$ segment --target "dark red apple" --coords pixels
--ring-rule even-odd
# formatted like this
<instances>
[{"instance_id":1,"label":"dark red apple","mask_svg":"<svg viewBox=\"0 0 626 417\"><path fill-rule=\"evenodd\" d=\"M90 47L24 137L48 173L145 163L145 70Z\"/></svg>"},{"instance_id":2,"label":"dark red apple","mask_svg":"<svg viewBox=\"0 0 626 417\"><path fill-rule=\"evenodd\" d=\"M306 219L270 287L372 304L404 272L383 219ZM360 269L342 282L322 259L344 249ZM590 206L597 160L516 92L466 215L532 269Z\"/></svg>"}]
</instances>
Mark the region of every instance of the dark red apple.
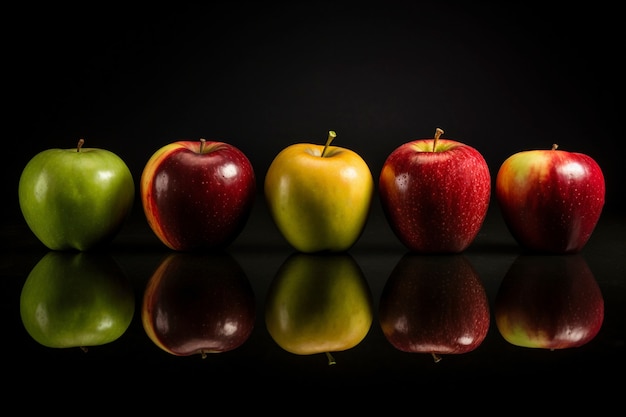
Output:
<instances>
[{"instance_id":1,"label":"dark red apple","mask_svg":"<svg viewBox=\"0 0 626 417\"><path fill-rule=\"evenodd\" d=\"M504 220L512 235L521 246L532 251L562 254L579 252L587 243L600 217L605 201L605 181L600 167L590 156L580 153L557 150L557 145L553 145L553 149L521 151L511 156L504 161L498 172L495 185L496 197Z\"/></svg>"},{"instance_id":2,"label":"dark red apple","mask_svg":"<svg viewBox=\"0 0 626 417\"><path fill-rule=\"evenodd\" d=\"M598 283L583 257L579 254L554 256L528 255L519 256L510 267L500 285L494 304L494 314L497 327L503 338L513 345L532 348L557 349L578 347L587 343L597 335L602 325L604 317L604 300Z\"/></svg>"},{"instance_id":3,"label":"dark red apple","mask_svg":"<svg viewBox=\"0 0 626 417\"><path fill-rule=\"evenodd\" d=\"M191 253L175 253L166 257L152 275L145 289L141 313L143 326L148 337L161 349L176 356L188 356L199 353L204 357L209 353L216 353L230 351L242 345L249 337L255 324L255 297L250 283L244 271L232 256L225 253L206 255Z\"/></svg>"},{"instance_id":4,"label":"dark red apple","mask_svg":"<svg viewBox=\"0 0 626 417\"><path fill-rule=\"evenodd\" d=\"M407 253L400 260L391 273L383 288L379 302L379 321L385 337L397 349L405 352L422 353L430 353L437 362L442 354L461 354L475 350L484 340L488 332L490 324L490 312L488 299L482 282L474 267L464 255L427 255Z\"/></svg>"},{"instance_id":5,"label":"dark red apple","mask_svg":"<svg viewBox=\"0 0 626 417\"><path fill-rule=\"evenodd\" d=\"M216 248L221 249L229 245L240 234L248 220L255 197L256 185L254 170L249 160L243 152L231 144L201 139L200 141L180 141L169 144L156 151L145 165L140 181L140 196L148 224L160 240L171 249L183 251L205 248Z\"/></svg>"},{"instance_id":6,"label":"dark red apple","mask_svg":"<svg viewBox=\"0 0 626 417\"><path fill-rule=\"evenodd\" d=\"M399 146L387 158L383 165L379 179L379 197L386 217L392 229L401 242L412 251L427 253L456 253L464 251L473 241L481 228L489 206L491 187L490 173L485 159L475 148L459 142L447 139L438 139L443 130L438 129L435 138L412 141Z\"/></svg>"}]
</instances>

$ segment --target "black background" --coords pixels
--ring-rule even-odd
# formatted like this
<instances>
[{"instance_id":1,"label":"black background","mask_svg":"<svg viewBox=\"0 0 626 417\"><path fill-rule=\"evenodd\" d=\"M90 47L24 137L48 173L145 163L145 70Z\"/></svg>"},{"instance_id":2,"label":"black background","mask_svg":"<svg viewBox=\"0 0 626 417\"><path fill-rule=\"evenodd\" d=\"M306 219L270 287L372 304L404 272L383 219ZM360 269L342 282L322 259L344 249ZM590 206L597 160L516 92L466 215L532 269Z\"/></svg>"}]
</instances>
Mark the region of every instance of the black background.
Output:
<instances>
[{"instance_id":1,"label":"black background","mask_svg":"<svg viewBox=\"0 0 626 417\"><path fill-rule=\"evenodd\" d=\"M45 6L8 15L13 31L6 36L7 103L11 136L5 139L12 155L2 167L4 176L15 191L21 169L36 152L52 147L71 148L83 136L87 146L108 148L126 160L137 181L148 158L158 148L174 140L207 138L230 142L250 156L260 181L275 154L292 142L324 142L329 129L339 133L334 145L348 147L362 154L376 177L387 154L407 140L433 136L436 126L446 130L444 136L470 144L483 153L494 176L504 159L519 150L550 147L556 141L561 149L587 153L601 164L607 180L607 207L618 209L625 178L620 163L623 154L622 111L625 35L617 10L600 2L561 9L542 7L531 2L487 4L418 1L347 4L340 2L309 2L277 5L263 2L236 2L197 7L173 6L138 9L102 5L90 10ZM5 204L10 222L20 218L16 198Z\"/></svg>"},{"instance_id":2,"label":"black background","mask_svg":"<svg viewBox=\"0 0 626 417\"><path fill-rule=\"evenodd\" d=\"M312 2L279 5L261 2L233 2L223 5L129 8L106 3L85 7L39 6L35 8L7 7L4 31L5 153L0 167L7 188L3 202L3 291L13 296L3 307L18 341L10 350L28 373L50 384L57 372L92 381L90 373L126 373L127 383L149 373L159 380L159 372L186 380L213 374L222 382L239 373L245 375L238 388L261 388L274 377L329 386L330 373L321 357L292 357L274 346L259 321L252 344L200 368L194 358L170 358L149 343L136 320L122 342L108 346L102 355L79 360L69 352L48 352L27 337L18 319L16 295L30 269L47 252L27 229L19 211L17 186L22 168L39 151L50 148L72 148L82 136L87 146L110 149L126 160L137 184L143 167L154 151L174 140L208 138L232 143L248 155L257 173L259 196L250 222L231 250L250 276L260 303L276 269L291 251L271 223L262 197L262 180L271 160L283 147L296 142L324 142L329 129L338 132L334 144L354 149L367 161L376 179L387 155L404 141L433 136L436 126L445 129L444 136L472 145L484 155L494 178L502 161L519 150L547 148L558 142L560 149L590 154L602 166L607 186L605 211L596 232L584 253L604 292L608 310L604 333L588 351L562 353L554 363L540 352L521 353L504 343L492 329L489 343L465 359L450 359L436 370L423 358L407 359L387 346L377 327L354 355L338 355L346 368L338 368L338 386L349 384L411 390L412 365L420 364L414 384L422 389L432 383L461 391L486 375L493 379L484 389L535 377L547 387L558 372L568 371L556 381L587 390L573 382L594 369L593 381L611 370L618 379L623 375L624 311L624 230L623 117L625 32L616 6L598 2L561 9L530 3L376 2L372 3ZM507 231L494 204L482 232L467 254L480 273L491 301L506 270L520 252ZM366 231L351 252L366 272L375 296L379 295L386 277L404 251L387 226L375 198ZM130 223L113 243L113 254L134 279L138 293L166 251L148 229L138 201ZM608 390L621 386L601 383Z\"/></svg>"}]
</instances>

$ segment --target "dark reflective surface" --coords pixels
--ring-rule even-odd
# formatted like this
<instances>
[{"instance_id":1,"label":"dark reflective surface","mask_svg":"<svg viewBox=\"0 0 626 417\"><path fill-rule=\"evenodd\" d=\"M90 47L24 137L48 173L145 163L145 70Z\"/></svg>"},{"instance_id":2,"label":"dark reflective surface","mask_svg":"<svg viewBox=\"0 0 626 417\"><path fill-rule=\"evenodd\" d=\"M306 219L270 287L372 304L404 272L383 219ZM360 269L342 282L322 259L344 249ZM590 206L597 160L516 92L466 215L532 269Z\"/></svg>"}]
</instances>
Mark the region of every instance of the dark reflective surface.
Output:
<instances>
[{"instance_id":1,"label":"dark reflective surface","mask_svg":"<svg viewBox=\"0 0 626 417\"><path fill-rule=\"evenodd\" d=\"M604 318L598 334L580 347L560 350L536 349L514 346L502 337L493 318L493 308L502 282L516 260L524 256L506 230L496 209L492 210L476 241L464 254L475 270L488 298L492 318L487 335L479 346L467 353L447 356L437 364L429 355L403 352L392 346L386 338L379 323L378 310L383 288L406 252L389 230L376 204L362 238L349 252L366 279L374 304L374 318L367 336L354 347L333 354L336 364L329 366L325 354L297 355L282 349L268 333L263 313L269 289L280 268L293 253L274 228L263 206L258 203L247 228L228 251L251 285L256 305L255 326L242 345L230 351L206 356L177 357L161 350L148 337L142 325L140 309L144 292L151 277L170 252L151 233L140 215L136 215L107 251L132 283L136 300L135 313L128 329L120 338L108 344L90 348L87 354L78 348L58 349L43 346L32 338L25 329L20 318L20 293L29 273L49 251L37 242L25 227L18 224L4 230L0 280L2 299L3 356L16 365L8 370L10 377L35 379L40 384L54 383L60 374L70 377L87 378L124 375L124 380L138 386L172 378L194 378L201 376L222 381L229 378L246 387L264 387L270 380L282 387L296 384L335 387L351 384L375 390L393 388L402 392L430 388L438 390L465 386L468 382L480 380L486 389L502 387L502 381L514 382L527 377L531 378L535 387L568 386L582 391L585 386L615 388L613 377L623 381L626 308L626 257L624 241L626 225L623 217L609 214L603 217L590 241L579 257L592 273L603 296ZM554 264L559 257L534 257L532 266L539 271Z\"/></svg>"}]
</instances>

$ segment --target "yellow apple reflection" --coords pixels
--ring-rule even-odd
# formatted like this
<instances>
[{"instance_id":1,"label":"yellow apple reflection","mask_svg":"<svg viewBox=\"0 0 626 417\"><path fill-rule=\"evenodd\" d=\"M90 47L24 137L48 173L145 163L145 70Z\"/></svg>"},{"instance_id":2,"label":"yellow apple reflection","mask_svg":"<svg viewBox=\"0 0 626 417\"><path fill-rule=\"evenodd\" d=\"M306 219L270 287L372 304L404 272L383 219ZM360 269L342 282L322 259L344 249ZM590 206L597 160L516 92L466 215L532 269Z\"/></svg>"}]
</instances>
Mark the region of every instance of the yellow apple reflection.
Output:
<instances>
[{"instance_id":1,"label":"yellow apple reflection","mask_svg":"<svg viewBox=\"0 0 626 417\"><path fill-rule=\"evenodd\" d=\"M265 307L265 321L268 332L276 343L286 351L299 355L326 354L331 365L335 362L331 352L345 351L358 345L368 334L373 320L373 302L370 288L360 267L353 257L346 253L336 254L307 254L298 252L289 256L278 270L268 290Z\"/></svg>"}]
</instances>

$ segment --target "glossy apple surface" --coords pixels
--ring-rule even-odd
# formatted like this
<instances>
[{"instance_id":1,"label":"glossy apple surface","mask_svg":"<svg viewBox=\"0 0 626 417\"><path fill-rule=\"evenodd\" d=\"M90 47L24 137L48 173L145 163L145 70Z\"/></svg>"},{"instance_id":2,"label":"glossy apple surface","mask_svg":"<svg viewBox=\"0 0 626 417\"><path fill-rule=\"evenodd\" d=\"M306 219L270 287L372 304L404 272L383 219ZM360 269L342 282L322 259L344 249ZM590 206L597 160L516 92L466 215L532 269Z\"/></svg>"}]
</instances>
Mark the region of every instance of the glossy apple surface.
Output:
<instances>
[{"instance_id":1,"label":"glossy apple surface","mask_svg":"<svg viewBox=\"0 0 626 417\"><path fill-rule=\"evenodd\" d=\"M359 266L348 253L332 254L315 254L295 253L288 257L278 270L268 290L265 306L265 321L268 332L276 343L285 350L294 354L305 355L343 351L352 348L361 342L369 332L373 318L373 301L368 284Z\"/></svg>"},{"instance_id":2,"label":"glossy apple surface","mask_svg":"<svg viewBox=\"0 0 626 417\"><path fill-rule=\"evenodd\" d=\"M513 345L530 348L557 349L579 347L591 341L600 331L604 318L604 300L599 286L591 270L583 257L579 254L553 256L521 255L513 262L502 281L496 296L494 307L496 325L503 338Z\"/></svg>"},{"instance_id":3,"label":"glossy apple surface","mask_svg":"<svg viewBox=\"0 0 626 417\"><path fill-rule=\"evenodd\" d=\"M23 325L31 337L43 346L54 348L89 347L110 343L121 337L129 327L135 312L135 297L132 285L121 269L109 255L104 253L59 251L50 251L32 269L23 286L20 297L20 313Z\"/></svg>"},{"instance_id":4,"label":"glossy apple surface","mask_svg":"<svg viewBox=\"0 0 626 417\"><path fill-rule=\"evenodd\" d=\"M185 251L200 249L221 249L231 244L244 228L248 220L256 195L256 182L253 167L245 154L233 145L222 142L202 140L196 141L179 141L166 145L155 152L147 162L142 173L140 185L140 194L147 222L155 234L165 245L174 250Z\"/></svg>"},{"instance_id":5,"label":"glossy apple surface","mask_svg":"<svg viewBox=\"0 0 626 417\"><path fill-rule=\"evenodd\" d=\"M438 138L443 131L437 130L436 138L416 140L401 145L389 155L383 165L379 179L379 197L386 217L391 228L402 243L411 251L425 253L458 253L464 251L474 240L483 224L490 201L491 185L490 173L486 162L483 157L475 148L453 140Z\"/></svg>"},{"instance_id":6,"label":"glossy apple surface","mask_svg":"<svg viewBox=\"0 0 626 417\"><path fill-rule=\"evenodd\" d=\"M438 361L443 354L463 354L474 350L481 345L488 332L490 324L490 311L488 299L480 277L468 259L463 254L445 255L426 255L407 252L400 260L391 273L383 288L379 302L379 319L382 330L387 340L398 350L414 353L429 353Z\"/></svg>"},{"instance_id":7,"label":"glossy apple surface","mask_svg":"<svg viewBox=\"0 0 626 417\"><path fill-rule=\"evenodd\" d=\"M205 358L207 354L224 352L233 350L245 343L252 333L256 317L255 296L250 283L244 271L232 256L226 253L213 253L208 255L197 253L174 253L164 258L149 280L144 292L141 314L143 327L146 333L156 346L175 356L187 356L198 354Z\"/></svg>"},{"instance_id":8,"label":"glossy apple surface","mask_svg":"<svg viewBox=\"0 0 626 417\"><path fill-rule=\"evenodd\" d=\"M309 253L326 251L337 252L348 250L360 237L367 221L374 188L373 178L367 163L355 152L345 148L329 145L336 134L331 131L326 145L299 143L291 145L281 151L273 160L266 174L264 186L266 200L272 217L282 235L298 251Z\"/></svg>"},{"instance_id":9,"label":"glossy apple surface","mask_svg":"<svg viewBox=\"0 0 626 417\"><path fill-rule=\"evenodd\" d=\"M35 155L27 164L21 174L19 182L19 204L24 218L30 229L45 246L52 250L87 250L106 244L116 236L129 216L134 202L135 187L131 172L123 160L111 151L97 148L84 148L82 138L75 149L47 149Z\"/></svg>"},{"instance_id":10,"label":"glossy apple surface","mask_svg":"<svg viewBox=\"0 0 626 417\"><path fill-rule=\"evenodd\" d=\"M516 153L505 160L498 171L495 187L497 201L500 207L503 218L512 235L521 246L532 251L562 254L579 252L587 243L600 217L605 201L605 182L601 167L589 156L584 154L559 150L556 145L550 150L532 150Z\"/></svg>"}]
</instances>

